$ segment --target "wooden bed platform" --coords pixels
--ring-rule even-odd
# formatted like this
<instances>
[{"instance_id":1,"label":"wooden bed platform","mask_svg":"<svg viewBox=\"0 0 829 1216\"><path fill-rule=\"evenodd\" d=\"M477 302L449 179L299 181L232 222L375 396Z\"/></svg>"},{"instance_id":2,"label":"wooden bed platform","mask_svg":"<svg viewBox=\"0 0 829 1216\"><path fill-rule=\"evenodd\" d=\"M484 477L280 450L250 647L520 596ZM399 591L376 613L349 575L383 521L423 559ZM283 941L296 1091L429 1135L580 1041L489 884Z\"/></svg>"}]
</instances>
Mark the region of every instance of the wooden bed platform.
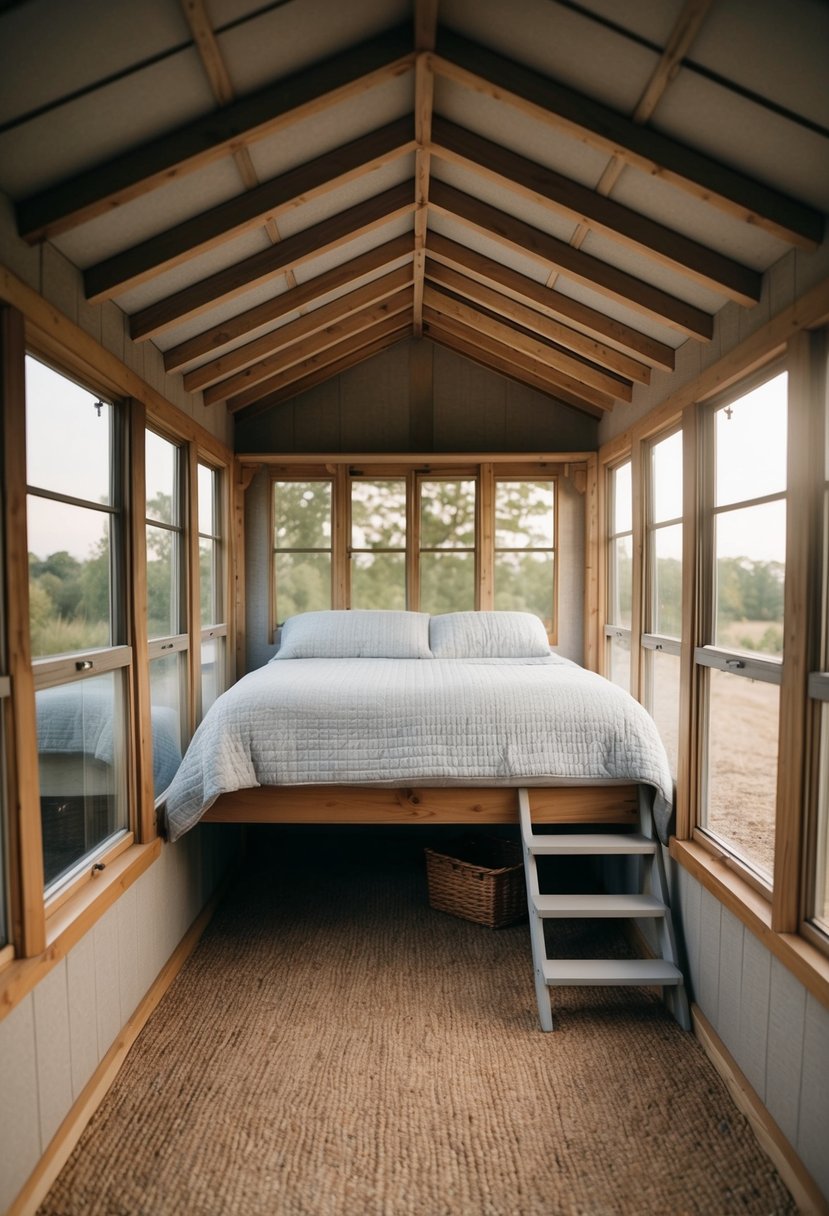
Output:
<instances>
[{"instance_id":1,"label":"wooden bed platform","mask_svg":"<svg viewBox=\"0 0 829 1216\"><path fill-rule=\"evenodd\" d=\"M518 824L518 790L514 787L433 787L391 788L372 786L263 786L221 795L204 815L202 822L356 824ZM638 787L635 783L530 788L532 815L536 823L590 823L639 825Z\"/></svg>"}]
</instances>

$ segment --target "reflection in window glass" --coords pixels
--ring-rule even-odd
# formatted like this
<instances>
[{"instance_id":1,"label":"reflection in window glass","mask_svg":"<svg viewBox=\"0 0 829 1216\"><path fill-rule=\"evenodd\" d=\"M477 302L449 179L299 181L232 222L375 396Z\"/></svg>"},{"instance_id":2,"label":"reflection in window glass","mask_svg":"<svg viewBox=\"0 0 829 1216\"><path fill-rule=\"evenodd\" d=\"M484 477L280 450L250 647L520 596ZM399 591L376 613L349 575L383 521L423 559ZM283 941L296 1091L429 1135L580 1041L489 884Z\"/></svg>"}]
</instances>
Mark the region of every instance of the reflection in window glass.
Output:
<instances>
[{"instance_id":1,"label":"reflection in window glass","mask_svg":"<svg viewBox=\"0 0 829 1216\"><path fill-rule=\"evenodd\" d=\"M680 519L683 513L683 451L681 430L654 444L651 453L652 489L651 522L657 524Z\"/></svg>"},{"instance_id":2,"label":"reflection in window glass","mask_svg":"<svg viewBox=\"0 0 829 1216\"><path fill-rule=\"evenodd\" d=\"M148 635L150 639L170 636L180 633L182 612L181 589L180 537L176 532L148 524L146 530L147 562L147 593Z\"/></svg>"},{"instance_id":3,"label":"reflection in window glass","mask_svg":"<svg viewBox=\"0 0 829 1216\"><path fill-rule=\"evenodd\" d=\"M274 530L274 567L276 622L280 625L287 617L303 612L330 609L332 605L332 485L331 481L311 480L307 481L274 481L273 486Z\"/></svg>"},{"instance_id":4,"label":"reflection in window glass","mask_svg":"<svg viewBox=\"0 0 829 1216\"><path fill-rule=\"evenodd\" d=\"M153 660L149 665L152 732L152 749L154 794L157 798L171 781L177 770L181 758L183 741L181 725L186 697L186 652L176 652Z\"/></svg>"},{"instance_id":5,"label":"reflection in window glass","mask_svg":"<svg viewBox=\"0 0 829 1216\"><path fill-rule=\"evenodd\" d=\"M611 546L611 572L609 603L609 622L630 629L632 608L632 537L628 535L615 539Z\"/></svg>"},{"instance_id":6,"label":"reflection in window glass","mask_svg":"<svg viewBox=\"0 0 829 1216\"><path fill-rule=\"evenodd\" d=\"M44 869L47 888L68 874L89 852L128 827L125 772L126 738L124 670L120 670L36 692L36 703Z\"/></svg>"},{"instance_id":7,"label":"reflection in window glass","mask_svg":"<svg viewBox=\"0 0 829 1216\"><path fill-rule=\"evenodd\" d=\"M670 761L672 775L676 778L678 761L679 709L680 699L680 657L660 650L644 650L645 678L644 702L655 721Z\"/></svg>"},{"instance_id":8,"label":"reflection in window glass","mask_svg":"<svg viewBox=\"0 0 829 1216\"><path fill-rule=\"evenodd\" d=\"M786 503L780 500L718 513L715 518L716 588L716 644L729 648L758 652L777 657L782 656L786 528Z\"/></svg>"},{"instance_id":9,"label":"reflection in window glass","mask_svg":"<svg viewBox=\"0 0 829 1216\"><path fill-rule=\"evenodd\" d=\"M496 610L529 611L540 617L548 633L553 633L555 506L555 489L553 481L498 481L495 485L495 523L494 606Z\"/></svg>"},{"instance_id":10,"label":"reflection in window glass","mask_svg":"<svg viewBox=\"0 0 829 1216\"><path fill-rule=\"evenodd\" d=\"M707 778L701 826L770 881L773 872L779 707L779 687L711 668L708 672L708 711L706 765Z\"/></svg>"},{"instance_id":11,"label":"reflection in window glass","mask_svg":"<svg viewBox=\"0 0 829 1216\"><path fill-rule=\"evenodd\" d=\"M28 355L25 362L26 372L27 480L29 486L96 504L111 505L110 455L112 440L113 410L111 405L101 401L92 393Z\"/></svg>"},{"instance_id":12,"label":"reflection in window glass","mask_svg":"<svg viewBox=\"0 0 829 1216\"><path fill-rule=\"evenodd\" d=\"M171 525L180 525L180 490L178 473L180 462L180 448L148 428L145 437L146 514L148 519Z\"/></svg>"},{"instance_id":13,"label":"reflection in window glass","mask_svg":"<svg viewBox=\"0 0 829 1216\"><path fill-rule=\"evenodd\" d=\"M715 506L721 506L785 492L787 472L787 374L782 373L757 388L718 410L715 416L716 470Z\"/></svg>"},{"instance_id":14,"label":"reflection in window glass","mask_svg":"<svg viewBox=\"0 0 829 1216\"><path fill-rule=\"evenodd\" d=\"M652 610L653 620L650 632L663 636L680 638L682 617L682 524L654 529L652 534L653 554L653 595Z\"/></svg>"},{"instance_id":15,"label":"reflection in window glass","mask_svg":"<svg viewBox=\"0 0 829 1216\"><path fill-rule=\"evenodd\" d=\"M215 521L216 474L214 470L200 463L198 467L198 516L200 533L213 535L219 531Z\"/></svg>"},{"instance_id":16,"label":"reflection in window glass","mask_svg":"<svg viewBox=\"0 0 829 1216\"><path fill-rule=\"evenodd\" d=\"M360 609L406 609L406 483L404 479L384 479L375 481L353 478L351 484L351 606Z\"/></svg>"},{"instance_id":17,"label":"reflection in window glass","mask_svg":"<svg viewBox=\"0 0 829 1216\"><path fill-rule=\"evenodd\" d=\"M616 534L632 531L632 463L628 461L613 470L612 475L612 531Z\"/></svg>"},{"instance_id":18,"label":"reflection in window glass","mask_svg":"<svg viewBox=\"0 0 829 1216\"><path fill-rule=\"evenodd\" d=\"M552 552L548 553L535 551L515 552L496 551L494 571L494 606L495 610L531 612L543 621L548 634L554 630L554 556Z\"/></svg>"},{"instance_id":19,"label":"reflection in window glass","mask_svg":"<svg viewBox=\"0 0 829 1216\"><path fill-rule=\"evenodd\" d=\"M434 614L475 609L476 594L475 529L476 485L473 479L423 479L420 483L420 610Z\"/></svg>"},{"instance_id":20,"label":"reflection in window glass","mask_svg":"<svg viewBox=\"0 0 829 1216\"><path fill-rule=\"evenodd\" d=\"M201 648L201 669L202 683L201 692L203 717L224 688L224 668L225 640L223 635L202 640Z\"/></svg>"},{"instance_id":21,"label":"reflection in window glass","mask_svg":"<svg viewBox=\"0 0 829 1216\"><path fill-rule=\"evenodd\" d=\"M609 679L614 683L625 689L630 689L630 672L631 662L629 633L619 632L621 633L612 633L609 639Z\"/></svg>"},{"instance_id":22,"label":"reflection in window glass","mask_svg":"<svg viewBox=\"0 0 829 1216\"><path fill-rule=\"evenodd\" d=\"M473 610L475 603L475 553L443 551L422 553L420 567L420 611L435 614Z\"/></svg>"}]
</instances>

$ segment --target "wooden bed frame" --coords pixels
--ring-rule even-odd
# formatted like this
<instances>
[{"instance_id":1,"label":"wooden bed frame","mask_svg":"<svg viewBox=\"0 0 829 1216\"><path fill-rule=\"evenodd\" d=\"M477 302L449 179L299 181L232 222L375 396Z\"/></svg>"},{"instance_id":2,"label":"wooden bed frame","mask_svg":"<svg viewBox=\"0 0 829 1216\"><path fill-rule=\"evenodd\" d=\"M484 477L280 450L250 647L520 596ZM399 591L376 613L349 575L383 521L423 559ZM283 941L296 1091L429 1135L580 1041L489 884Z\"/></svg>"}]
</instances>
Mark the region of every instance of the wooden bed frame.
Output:
<instances>
[{"instance_id":1,"label":"wooden bed frame","mask_svg":"<svg viewBox=\"0 0 829 1216\"><path fill-rule=\"evenodd\" d=\"M344 824L509 824L518 822L518 790L514 787L422 787L332 786L263 786L220 795L202 818L202 822ZM590 823L639 825L639 787L633 783L552 787L529 787L533 819L536 823Z\"/></svg>"}]
</instances>

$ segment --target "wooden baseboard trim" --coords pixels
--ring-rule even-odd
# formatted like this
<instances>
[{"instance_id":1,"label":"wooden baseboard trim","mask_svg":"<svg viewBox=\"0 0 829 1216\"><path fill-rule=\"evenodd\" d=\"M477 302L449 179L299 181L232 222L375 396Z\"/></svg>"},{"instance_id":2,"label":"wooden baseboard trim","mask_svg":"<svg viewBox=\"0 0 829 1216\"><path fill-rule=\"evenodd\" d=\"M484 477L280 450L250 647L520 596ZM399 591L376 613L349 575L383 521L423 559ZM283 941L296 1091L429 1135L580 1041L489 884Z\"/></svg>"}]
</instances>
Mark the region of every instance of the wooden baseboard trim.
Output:
<instances>
[{"instance_id":1,"label":"wooden baseboard trim","mask_svg":"<svg viewBox=\"0 0 829 1216\"><path fill-rule=\"evenodd\" d=\"M798 1156L699 1007L692 1003L691 1011L695 1035L709 1059L725 1083L736 1105L748 1120L760 1145L772 1162L794 1199L802 1216L829 1216L829 1200L824 1196Z\"/></svg>"},{"instance_id":2,"label":"wooden baseboard trim","mask_svg":"<svg viewBox=\"0 0 829 1216\"><path fill-rule=\"evenodd\" d=\"M5 1216L33 1216L75 1147L89 1121L108 1092L138 1035L191 954L212 917L230 879L235 872L235 865L188 930L135 1011L121 1031L63 1121L32 1174L8 1210Z\"/></svg>"}]
</instances>

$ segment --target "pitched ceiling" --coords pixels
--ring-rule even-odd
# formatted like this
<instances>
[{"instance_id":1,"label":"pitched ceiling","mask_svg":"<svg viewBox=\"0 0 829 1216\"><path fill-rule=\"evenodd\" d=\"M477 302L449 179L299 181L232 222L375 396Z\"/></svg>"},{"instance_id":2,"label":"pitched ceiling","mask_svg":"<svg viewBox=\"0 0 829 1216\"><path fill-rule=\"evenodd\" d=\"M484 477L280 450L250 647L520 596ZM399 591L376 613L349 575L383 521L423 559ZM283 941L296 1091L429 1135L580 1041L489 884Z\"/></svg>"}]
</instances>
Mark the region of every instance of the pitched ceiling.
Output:
<instances>
[{"instance_id":1,"label":"pitched ceiling","mask_svg":"<svg viewBox=\"0 0 829 1216\"><path fill-rule=\"evenodd\" d=\"M81 270L89 301L114 300L128 315L133 340L154 342L188 388L249 418L410 335L426 337L598 417L659 368L671 370L678 345L710 341L715 313L729 300L749 309L760 299L763 272L792 247L813 251L822 240L829 203L829 6L814 0L642 0L620 7L608 0L291 0L140 0L125 6L103 0L20 0L0 10L0 187L15 201L19 232L27 242L51 241Z\"/></svg>"}]
</instances>

